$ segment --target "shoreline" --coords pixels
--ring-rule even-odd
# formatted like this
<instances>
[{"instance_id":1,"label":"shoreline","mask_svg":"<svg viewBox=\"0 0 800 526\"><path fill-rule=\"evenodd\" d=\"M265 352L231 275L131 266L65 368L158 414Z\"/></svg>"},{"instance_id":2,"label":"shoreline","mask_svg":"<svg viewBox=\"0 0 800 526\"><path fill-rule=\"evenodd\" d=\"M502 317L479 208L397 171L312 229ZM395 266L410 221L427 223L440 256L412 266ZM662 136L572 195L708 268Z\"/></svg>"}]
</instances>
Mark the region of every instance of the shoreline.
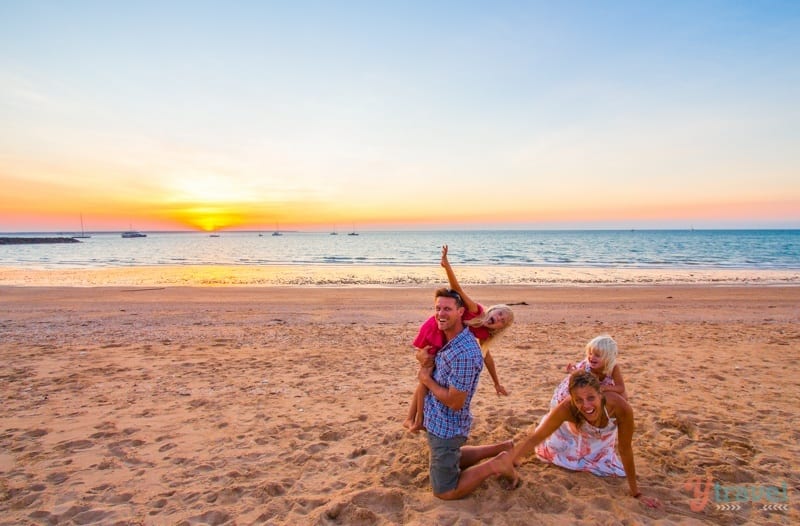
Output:
<instances>
[{"instance_id":1,"label":"shoreline","mask_svg":"<svg viewBox=\"0 0 800 526\"><path fill-rule=\"evenodd\" d=\"M402 286L435 287L447 283L439 266L371 266L326 264L322 265L175 265L97 268L36 269L4 266L0 266L0 286L68 286L85 287L108 286L259 286L389 287ZM800 269L635 269L576 267L465 266L458 267L459 280L465 286L572 286L579 287L627 285L741 285L800 286Z\"/></svg>"}]
</instances>

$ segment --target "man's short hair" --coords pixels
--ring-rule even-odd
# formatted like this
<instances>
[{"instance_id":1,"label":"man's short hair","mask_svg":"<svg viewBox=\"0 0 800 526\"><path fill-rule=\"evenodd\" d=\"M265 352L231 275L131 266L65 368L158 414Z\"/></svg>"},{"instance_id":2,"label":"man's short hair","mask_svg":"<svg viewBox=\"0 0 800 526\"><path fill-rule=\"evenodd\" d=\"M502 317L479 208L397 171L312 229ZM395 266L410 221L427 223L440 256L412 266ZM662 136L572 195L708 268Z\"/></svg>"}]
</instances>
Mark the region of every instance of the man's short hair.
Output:
<instances>
[{"instance_id":1,"label":"man's short hair","mask_svg":"<svg viewBox=\"0 0 800 526\"><path fill-rule=\"evenodd\" d=\"M444 287L436 290L435 294L435 298L442 297L446 297L453 298L456 302L457 307L463 307L464 303L459 293L454 290L449 288Z\"/></svg>"}]
</instances>

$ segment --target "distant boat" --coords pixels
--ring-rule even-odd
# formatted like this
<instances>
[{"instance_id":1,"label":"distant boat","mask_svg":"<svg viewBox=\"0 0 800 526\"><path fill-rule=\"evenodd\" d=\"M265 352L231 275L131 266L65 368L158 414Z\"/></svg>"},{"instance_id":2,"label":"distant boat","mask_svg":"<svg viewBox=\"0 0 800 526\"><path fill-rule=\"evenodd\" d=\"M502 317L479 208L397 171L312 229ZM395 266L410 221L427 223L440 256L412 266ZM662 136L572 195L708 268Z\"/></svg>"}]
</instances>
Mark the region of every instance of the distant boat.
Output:
<instances>
[{"instance_id":1,"label":"distant boat","mask_svg":"<svg viewBox=\"0 0 800 526\"><path fill-rule=\"evenodd\" d=\"M89 235L85 234L82 214L80 215L81 229L81 234L79 235L72 236L73 238L80 239L84 239L91 238L91 235Z\"/></svg>"},{"instance_id":2,"label":"distant boat","mask_svg":"<svg viewBox=\"0 0 800 526\"><path fill-rule=\"evenodd\" d=\"M272 236L281 236L282 234L279 229L279 224L276 223L276 228L274 232L273 231Z\"/></svg>"},{"instance_id":3,"label":"distant boat","mask_svg":"<svg viewBox=\"0 0 800 526\"><path fill-rule=\"evenodd\" d=\"M221 236L218 234L210 234L209 237L212 237L217 238Z\"/></svg>"},{"instance_id":4,"label":"distant boat","mask_svg":"<svg viewBox=\"0 0 800 526\"><path fill-rule=\"evenodd\" d=\"M134 231L131 227L131 230L123 232L122 231L121 237L124 238L136 238L147 237L147 235L143 233L136 231Z\"/></svg>"},{"instance_id":5,"label":"distant boat","mask_svg":"<svg viewBox=\"0 0 800 526\"><path fill-rule=\"evenodd\" d=\"M335 225L333 229L330 233L330 235L338 235L337 231L336 233L336 229Z\"/></svg>"},{"instance_id":6,"label":"distant boat","mask_svg":"<svg viewBox=\"0 0 800 526\"><path fill-rule=\"evenodd\" d=\"M356 236L360 235L355 231L355 227L353 224L353 230L349 233L347 234L350 236Z\"/></svg>"}]
</instances>

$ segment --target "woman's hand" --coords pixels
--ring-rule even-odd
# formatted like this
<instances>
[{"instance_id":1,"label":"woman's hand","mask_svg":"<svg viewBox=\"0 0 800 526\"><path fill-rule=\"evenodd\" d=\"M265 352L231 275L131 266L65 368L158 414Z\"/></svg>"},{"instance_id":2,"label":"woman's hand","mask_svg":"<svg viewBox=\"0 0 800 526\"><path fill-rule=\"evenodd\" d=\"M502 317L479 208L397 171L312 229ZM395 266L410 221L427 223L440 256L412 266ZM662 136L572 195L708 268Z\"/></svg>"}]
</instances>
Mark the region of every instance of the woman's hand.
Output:
<instances>
[{"instance_id":1,"label":"woman's hand","mask_svg":"<svg viewBox=\"0 0 800 526\"><path fill-rule=\"evenodd\" d=\"M508 396L508 392L506 390L503 386L499 384L495 384L495 389L497 394L500 395L504 396Z\"/></svg>"},{"instance_id":2,"label":"woman's hand","mask_svg":"<svg viewBox=\"0 0 800 526\"><path fill-rule=\"evenodd\" d=\"M640 491L637 496L634 497L647 507L652 508L660 508L661 504L660 500L654 497L650 497L642 495Z\"/></svg>"}]
</instances>

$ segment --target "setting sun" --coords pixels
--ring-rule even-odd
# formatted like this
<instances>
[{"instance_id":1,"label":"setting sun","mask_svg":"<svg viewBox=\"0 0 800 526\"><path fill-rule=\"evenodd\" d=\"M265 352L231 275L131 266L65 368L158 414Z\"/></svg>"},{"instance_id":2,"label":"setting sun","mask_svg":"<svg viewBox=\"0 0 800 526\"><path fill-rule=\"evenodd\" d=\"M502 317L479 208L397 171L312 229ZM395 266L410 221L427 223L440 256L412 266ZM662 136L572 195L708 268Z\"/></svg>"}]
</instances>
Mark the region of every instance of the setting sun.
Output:
<instances>
[{"instance_id":1,"label":"setting sun","mask_svg":"<svg viewBox=\"0 0 800 526\"><path fill-rule=\"evenodd\" d=\"M170 215L172 219L193 229L200 229L206 231L212 231L239 226L244 222L241 214L228 208L220 206L188 206L173 210Z\"/></svg>"}]
</instances>

